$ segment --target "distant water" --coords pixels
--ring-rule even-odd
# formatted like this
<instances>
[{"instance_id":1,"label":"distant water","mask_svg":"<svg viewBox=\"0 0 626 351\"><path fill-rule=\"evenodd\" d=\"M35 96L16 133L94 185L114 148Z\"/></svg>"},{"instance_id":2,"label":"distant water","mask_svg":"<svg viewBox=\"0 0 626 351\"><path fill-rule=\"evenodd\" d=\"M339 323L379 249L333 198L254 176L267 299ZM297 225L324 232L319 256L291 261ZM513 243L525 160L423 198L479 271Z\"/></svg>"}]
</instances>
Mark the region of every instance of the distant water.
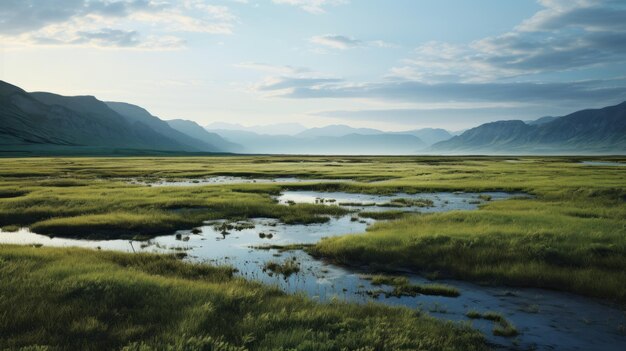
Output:
<instances>
[{"instance_id":1,"label":"distant water","mask_svg":"<svg viewBox=\"0 0 626 351\"><path fill-rule=\"evenodd\" d=\"M216 176L197 179L188 179L172 180L160 179L153 181L149 181L132 179L129 183L134 184L145 185L157 187L172 186L193 186L216 185L245 184L252 184L256 183L260 184L283 183L302 183L306 182L325 183L338 183L353 182L353 180L347 179L312 179L289 177L265 178L253 178L230 176Z\"/></svg>"},{"instance_id":2,"label":"distant water","mask_svg":"<svg viewBox=\"0 0 626 351\"><path fill-rule=\"evenodd\" d=\"M620 162L600 161L582 161L581 163L585 165L594 166L616 166L621 167L626 166L626 162Z\"/></svg>"}]
</instances>

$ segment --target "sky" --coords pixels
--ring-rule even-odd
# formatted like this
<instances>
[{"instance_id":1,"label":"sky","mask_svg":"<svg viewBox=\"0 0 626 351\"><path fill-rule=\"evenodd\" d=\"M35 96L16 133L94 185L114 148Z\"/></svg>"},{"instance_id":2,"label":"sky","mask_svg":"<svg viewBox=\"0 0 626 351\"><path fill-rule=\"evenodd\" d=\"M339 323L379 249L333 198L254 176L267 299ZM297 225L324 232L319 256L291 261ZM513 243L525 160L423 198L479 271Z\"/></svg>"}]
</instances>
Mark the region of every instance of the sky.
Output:
<instances>
[{"instance_id":1,"label":"sky","mask_svg":"<svg viewBox=\"0 0 626 351\"><path fill-rule=\"evenodd\" d=\"M30 91L48 91L66 95L94 95L104 101L122 101L140 105L163 119L185 118L206 125L216 121L252 125L294 122L313 127L336 124L394 130L436 127L457 131L495 120L517 119L530 120L549 115L558 116L582 109L608 106L626 100L626 1L616 0L179 0L0 0L0 79Z\"/></svg>"}]
</instances>

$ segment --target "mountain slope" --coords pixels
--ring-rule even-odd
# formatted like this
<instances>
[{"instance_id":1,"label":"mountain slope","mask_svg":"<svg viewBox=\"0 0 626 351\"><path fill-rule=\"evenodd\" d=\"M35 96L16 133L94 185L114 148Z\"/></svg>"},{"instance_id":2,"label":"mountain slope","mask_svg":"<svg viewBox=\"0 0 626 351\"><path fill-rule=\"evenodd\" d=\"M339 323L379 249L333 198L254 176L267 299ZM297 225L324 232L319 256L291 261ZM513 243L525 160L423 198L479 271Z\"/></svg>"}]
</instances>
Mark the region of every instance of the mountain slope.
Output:
<instances>
[{"instance_id":1,"label":"mountain slope","mask_svg":"<svg viewBox=\"0 0 626 351\"><path fill-rule=\"evenodd\" d=\"M0 82L0 122L0 143L6 146L40 146L47 145L59 147L82 146L88 146L111 147L123 145L130 148L154 148L159 146L148 139L143 141L142 134L138 135L132 132L130 127L123 118L112 111L108 111L97 105L93 112L85 113L69 108L67 101L57 104L47 104L34 96L16 87L4 82ZM94 97L84 97L76 97L75 101L76 109L85 111L93 104L98 105ZM49 99L57 99L52 95ZM167 146L178 147L176 144Z\"/></svg>"},{"instance_id":2,"label":"mountain slope","mask_svg":"<svg viewBox=\"0 0 626 351\"><path fill-rule=\"evenodd\" d=\"M135 105L121 102L106 102L107 106L128 120L132 124L143 124L149 127L153 130L176 141L190 150L216 152L221 150L216 144L208 143L204 141L183 133L176 129L171 127L168 123L151 114L145 109Z\"/></svg>"},{"instance_id":3,"label":"mountain slope","mask_svg":"<svg viewBox=\"0 0 626 351\"><path fill-rule=\"evenodd\" d=\"M39 152L73 152L98 154L103 153L112 153L121 150L132 153L133 150L180 152L213 151L208 149L205 143L197 140L192 143L188 142L192 138L173 129L163 121L138 118L134 119L123 116L92 96L80 96L70 97L41 92L29 93L8 83L0 81L0 146L2 151ZM195 147L200 144L203 148Z\"/></svg>"},{"instance_id":4,"label":"mountain slope","mask_svg":"<svg viewBox=\"0 0 626 351\"><path fill-rule=\"evenodd\" d=\"M48 106L61 106L76 113L82 118L93 122L100 126L105 126L105 130L98 129L78 128L72 132L78 137L87 138L85 145L90 146L101 146L125 148L144 148L179 151L200 151L156 131L146 124L139 121L131 121L110 108L103 102L92 96L82 96L68 97L50 93L34 92L29 95ZM94 135L104 137L104 143L95 143L93 139Z\"/></svg>"},{"instance_id":5,"label":"mountain slope","mask_svg":"<svg viewBox=\"0 0 626 351\"><path fill-rule=\"evenodd\" d=\"M175 119L164 121L172 128L188 136L201 141L208 145L210 145L219 150L229 152L239 152L242 150L242 146L232 143L216 133L212 133L203 128L195 122L181 119ZM220 145L218 147L212 145Z\"/></svg>"},{"instance_id":6,"label":"mountain slope","mask_svg":"<svg viewBox=\"0 0 626 351\"><path fill-rule=\"evenodd\" d=\"M521 121L501 121L489 123L471 129L456 137L433 145L432 149L436 151L465 153L470 152L503 153L626 153L626 102L618 105L597 109L582 110L563 117L555 118L546 122L530 125Z\"/></svg>"}]
</instances>

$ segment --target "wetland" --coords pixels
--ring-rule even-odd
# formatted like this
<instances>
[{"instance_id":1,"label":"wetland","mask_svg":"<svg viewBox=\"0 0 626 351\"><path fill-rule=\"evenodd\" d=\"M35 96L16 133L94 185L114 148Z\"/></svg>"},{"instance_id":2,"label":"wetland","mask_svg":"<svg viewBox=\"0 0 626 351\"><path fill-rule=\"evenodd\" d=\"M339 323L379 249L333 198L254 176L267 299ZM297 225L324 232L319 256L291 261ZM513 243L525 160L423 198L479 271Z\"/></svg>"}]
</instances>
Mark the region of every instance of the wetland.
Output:
<instances>
[{"instance_id":1,"label":"wetland","mask_svg":"<svg viewBox=\"0 0 626 351\"><path fill-rule=\"evenodd\" d=\"M621 349L625 344L625 199L624 168L590 167L573 158L520 158L515 162L494 157L306 157L260 157L3 159L0 168L0 248L4 275L21 270L12 262L49 259L70 251L71 260L109 260L108 255L123 260L163 260L172 256L180 270L205 269L227 274L218 283L231 288L251 285L266 299L292 299L293 312L324 308L374 310L397 320L363 322L368 333L393 344L395 349L436 349L442 345L460 349ZM254 341L195 325L193 331L206 342L250 349L272 349L253 326L239 326L254 336ZM407 323L402 317L420 320L399 335L422 333L448 341L416 344L379 335L387 323ZM117 282L100 280L112 269L120 280L140 274L154 274L124 266L88 269L64 267L65 277L105 274L97 281L105 287ZM148 322L135 324L143 332L122 337L114 347L133 347L147 335L173 343L181 342L176 336L148 330ZM13 336L4 346L27 345L28 336L12 330L7 319L0 328ZM163 285L190 284L188 276L171 274ZM340 349L340 333L328 338L328 349ZM300 334L293 336L294 346L313 341ZM109 325L106 317L94 314L90 323ZM8 306L5 298L4 310L29 309L26 303ZM188 317L180 317L171 330L189 325ZM78 304L88 292L79 292L72 296ZM245 311L245 305L237 304L232 316ZM359 330L344 330L360 341ZM337 323L346 323L350 314L336 318ZM53 347L64 343L48 337ZM51 333L41 324L37 333ZM348 349L362 344L354 340ZM328 332L317 325L315 332Z\"/></svg>"}]
</instances>

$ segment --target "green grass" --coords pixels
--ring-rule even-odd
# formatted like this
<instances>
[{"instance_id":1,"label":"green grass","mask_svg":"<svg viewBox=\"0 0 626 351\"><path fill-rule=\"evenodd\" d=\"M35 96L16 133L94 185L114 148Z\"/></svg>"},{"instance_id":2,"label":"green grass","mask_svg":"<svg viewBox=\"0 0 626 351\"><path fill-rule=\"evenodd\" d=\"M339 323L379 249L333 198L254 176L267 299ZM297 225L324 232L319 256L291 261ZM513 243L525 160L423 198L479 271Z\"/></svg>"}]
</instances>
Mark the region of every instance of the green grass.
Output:
<instances>
[{"instance_id":1,"label":"green grass","mask_svg":"<svg viewBox=\"0 0 626 351\"><path fill-rule=\"evenodd\" d=\"M384 293L387 297L416 296L421 294L426 295L432 295L452 297L456 297L460 295L460 292L455 288L447 285L439 284L411 284L408 278L399 276L394 276L378 274L366 278L371 279L371 284L375 286L386 285L393 287L393 291L377 291L374 293Z\"/></svg>"},{"instance_id":2,"label":"green grass","mask_svg":"<svg viewBox=\"0 0 626 351\"><path fill-rule=\"evenodd\" d=\"M515 326L509 321L501 314L496 312L490 311L483 313L473 310L467 312L466 316L471 319L483 319L492 321L495 323L492 331L493 335L506 337L510 337L517 336L519 333Z\"/></svg>"},{"instance_id":3,"label":"green grass","mask_svg":"<svg viewBox=\"0 0 626 351\"><path fill-rule=\"evenodd\" d=\"M432 200L426 199L414 199L400 198L396 198L387 203L380 204L379 206L384 207L432 207L434 203Z\"/></svg>"},{"instance_id":4,"label":"green grass","mask_svg":"<svg viewBox=\"0 0 626 351\"><path fill-rule=\"evenodd\" d=\"M297 295L287 295L274 288L232 277L232 269L184 263L170 256L119 253L70 249L37 248L0 245L0 349L77 350L273 350L482 350L487 348L481 335L466 326L436 320L413 310L375 305L356 305L337 302L316 303Z\"/></svg>"},{"instance_id":5,"label":"green grass","mask_svg":"<svg viewBox=\"0 0 626 351\"><path fill-rule=\"evenodd\" d=\"M407 213L403 211L365 211L358 213L358 216L364 218L369 218L377 220L388 220L397 219L402 217L406 215Z\"/></svg>"},{"instance_id":6,"label":"green grass","mask_svg":"<svg viewBox=\"0 0 626 351\"><path fill-rule=\"evenodd\" d=\"M263 267L263 271L267 271L274 274L283 275L285 279L289 278L291 275L296 274L300 271L300 265L296 260L294 256L293 259L288 259L282 262L269 261L265 263Z\"/></svg>"}]
</instances>

